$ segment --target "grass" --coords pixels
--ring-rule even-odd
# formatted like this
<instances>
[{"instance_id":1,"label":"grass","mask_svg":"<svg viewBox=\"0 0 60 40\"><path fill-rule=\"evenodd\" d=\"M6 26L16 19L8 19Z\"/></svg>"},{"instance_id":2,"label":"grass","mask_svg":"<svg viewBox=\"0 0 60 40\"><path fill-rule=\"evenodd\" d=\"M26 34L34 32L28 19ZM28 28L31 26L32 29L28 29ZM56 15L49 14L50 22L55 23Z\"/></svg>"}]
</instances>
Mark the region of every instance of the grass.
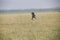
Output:
<instances>
[{"instance_id":1,"label":"grass","mask_svg":"<svg viewBox=\"0 0 60 40\"><path fill-rule=\"evenodd\" d=\"M0 14L0 40L60 40L60 12L38 12L34 13L36 14L36 19L35 20L31 20L31 13L19 13L11 14L13 13L9 14Z\"/></svg>"}]
</instances>

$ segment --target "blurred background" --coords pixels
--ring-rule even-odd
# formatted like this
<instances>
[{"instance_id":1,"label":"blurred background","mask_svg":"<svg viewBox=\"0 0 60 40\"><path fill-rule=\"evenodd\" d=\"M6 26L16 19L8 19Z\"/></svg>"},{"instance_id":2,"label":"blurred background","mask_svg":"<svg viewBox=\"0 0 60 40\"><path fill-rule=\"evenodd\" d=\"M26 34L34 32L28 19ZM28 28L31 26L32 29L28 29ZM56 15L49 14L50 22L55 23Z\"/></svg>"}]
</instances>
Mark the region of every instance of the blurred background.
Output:
<instances>
[{"instance_id":1,"label":"blurred background","mask_svg":"<svg viewBox=\"0 0 60 40\"><path fill-rule=\"evenodd\" d=\"M60 9L60 0L0 0L0 10L16 10L29 9Z\"/></svg>"}]
</instances>

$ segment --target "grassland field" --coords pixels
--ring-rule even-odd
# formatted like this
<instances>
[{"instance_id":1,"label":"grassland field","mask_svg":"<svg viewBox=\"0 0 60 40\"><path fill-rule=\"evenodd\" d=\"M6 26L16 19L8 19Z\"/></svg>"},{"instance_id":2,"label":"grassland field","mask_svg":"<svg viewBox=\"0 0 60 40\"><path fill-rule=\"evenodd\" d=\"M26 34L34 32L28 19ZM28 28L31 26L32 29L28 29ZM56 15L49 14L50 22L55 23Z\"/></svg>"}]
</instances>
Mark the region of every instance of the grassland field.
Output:
<instances>
[{"instance_id":1,"label":"grassland field","mask_svg":"<svg viewBox=\"0 0 60 40\"><path fill-rule=\"evenodd\" d=\"M10 13L12 14L0 14L0 40L60 40L60 12L35 12L36 18L37 19L32 20L31 17L31 13L29 12L22 13L18 12L14 13L16 14Z\"/></svg>"}]
</instances>

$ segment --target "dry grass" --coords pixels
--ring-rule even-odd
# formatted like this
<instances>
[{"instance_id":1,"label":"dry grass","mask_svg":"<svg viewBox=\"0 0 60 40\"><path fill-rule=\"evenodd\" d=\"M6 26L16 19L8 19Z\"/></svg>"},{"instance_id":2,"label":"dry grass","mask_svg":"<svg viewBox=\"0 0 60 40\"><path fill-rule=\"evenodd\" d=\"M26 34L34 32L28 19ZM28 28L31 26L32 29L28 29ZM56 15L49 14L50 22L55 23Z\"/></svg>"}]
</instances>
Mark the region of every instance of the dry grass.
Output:
<instances>
[{"instance_id":1,"label":"dry grass","mask_svg":"<svg viewBox=\"0 0 60 40\"><path fill-rule=\"evenodd\" d=\"M31 20L31 14L29 13L24 13L22 14L23 13L19 14L20 13L12 14L0 14L0 40L60 40L60 13L58 12L36 12L36 19L35 20Z\"/></svg>"}]
</instances>

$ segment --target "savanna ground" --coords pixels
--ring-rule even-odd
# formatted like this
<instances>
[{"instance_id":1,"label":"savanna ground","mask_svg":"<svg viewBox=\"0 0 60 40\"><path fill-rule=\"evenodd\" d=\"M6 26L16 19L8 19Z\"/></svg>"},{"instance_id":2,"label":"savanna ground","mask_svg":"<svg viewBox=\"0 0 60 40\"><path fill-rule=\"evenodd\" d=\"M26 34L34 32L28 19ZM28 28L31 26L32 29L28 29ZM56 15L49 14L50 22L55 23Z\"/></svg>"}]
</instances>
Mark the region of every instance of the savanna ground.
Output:
<instances>
[{"instance_id":1,"label":"savanna ground","mask_svg":"<svg viewBox=\"0 0 60 40\"><path fill-rule=\"evenodd\" d=\"M31 20L31 13L25 12L26 13L22 13L16 12L15 14L11 13L12 14L0 14L0 40L60 40L60 12L35 12L36 16L36 19L35 20Z\"/></svg>"}]
</instances>

